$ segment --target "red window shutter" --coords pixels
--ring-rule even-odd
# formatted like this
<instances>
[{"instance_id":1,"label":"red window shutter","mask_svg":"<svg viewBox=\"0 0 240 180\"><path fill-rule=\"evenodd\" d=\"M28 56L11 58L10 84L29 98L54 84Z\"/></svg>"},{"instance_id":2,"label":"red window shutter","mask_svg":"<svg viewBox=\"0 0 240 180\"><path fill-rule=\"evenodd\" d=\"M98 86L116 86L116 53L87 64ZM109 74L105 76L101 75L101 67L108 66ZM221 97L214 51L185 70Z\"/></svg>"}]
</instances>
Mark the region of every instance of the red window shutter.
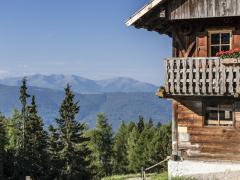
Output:
<instances>
[{"instance_id":1,"label":"red window shutter","mask_svg":"<svg viewBox=\"0 0 240 180\"><path fill-rule=\"evenodd\" d=\"M239 30L237 31L233 31L232 40L232 49L236 48L240 48L240 31Z\"/></svg>"},{"instance_id":2,"label":"red window shutter","mask_svg":"<svg viewBox=\"0 0 240 180\"><path fill-rule=\"evenodd\" d=\"M196 48L197 53L196 53L198 57L207 57L208 55L208 40L207 33L203 32L205 33L198 33L196 39L196 44L197 50Z\"/></svg>"}]
</instances>

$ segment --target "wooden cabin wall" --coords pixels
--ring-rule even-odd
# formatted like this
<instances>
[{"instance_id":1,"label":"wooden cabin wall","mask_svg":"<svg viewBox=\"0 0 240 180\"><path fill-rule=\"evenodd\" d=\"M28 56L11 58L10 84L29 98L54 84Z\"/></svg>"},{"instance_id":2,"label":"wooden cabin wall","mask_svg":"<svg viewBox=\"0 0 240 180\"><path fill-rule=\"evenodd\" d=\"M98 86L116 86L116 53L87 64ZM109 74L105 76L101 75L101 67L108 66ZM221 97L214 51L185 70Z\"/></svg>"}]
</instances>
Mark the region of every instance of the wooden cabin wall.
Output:
<instances>
[{"instance_id":1,"label":"wooden cabin wall","mask_svg":"<svg viewBox=\"0 0 240 180\"><path fill-rule=\"evenodd\" d=\"M220 127L204 126L204 101L200 100L178 100L176 113L178 114L177 118L178 130L178 149L181 153L183 159L211 160L232 160L239 161L240 159L240 102L234 103L237 104L235 109L234 118L235 123L233 127Z\"/></svg>"},{"instance_id":2,"label":"wooden cabin wall","mask_svg":"<svg viewBox=\"0 0 240 180\"><path fill-rule=\"evenodd\" d=\"M208 30L215 29L233 29L232 36L232 48L240 48L240 19L238 18L222 18L218 19L210 19L206 22L207 21L201 19L193 21L193 20L189 21L183 20L179 21L175 21L172 26L173 26L173 30L172 34L173 40L173 54L172 52L173 57L208 57ZM187 34L182 33L182 31L181 27L185 27L183 26L188 26L191 28L191 32Z\"/></svg>"},{"instance_id":3,"label":"wooden cabin wall","mask_svg":"<svg viewBox=\"0 0 240 180\"><path fill-rule=\"evenodd\" d=\"M196 35L194 34L185 35L180 33L178 29L176 29L176 30L173 34L173 57L194 57L197 55L195 54L196 48Z\"/></svg>"},{"instance_id":4,"label":"wooden cabin wall","mask_svg":"<svg viewBox=\"0 0 240 180\"><path fill-rule=\"evenodd\" d=\"M180 19L185 19L204 18L215 17L236 16L240 16L240 9L239 0L175 0L173 1L169 1L167 9L168 9L169 15L169 19L173 20Z\"/></svg>"}]
</instances>

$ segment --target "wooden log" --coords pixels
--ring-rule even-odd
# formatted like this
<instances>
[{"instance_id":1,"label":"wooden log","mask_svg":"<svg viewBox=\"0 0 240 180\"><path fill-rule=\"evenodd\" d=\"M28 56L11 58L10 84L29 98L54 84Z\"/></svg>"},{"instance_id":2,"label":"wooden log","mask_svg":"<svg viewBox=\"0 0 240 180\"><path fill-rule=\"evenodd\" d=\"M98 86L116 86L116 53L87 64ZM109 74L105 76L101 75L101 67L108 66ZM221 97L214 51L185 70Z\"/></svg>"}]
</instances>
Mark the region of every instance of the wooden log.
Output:
<instances>
[{"instance_id":1,"label":"wooden log","mask_svg":"<svg viewBox=\"0 0 240 180\"><path fill-rule=\"evenodd\" d=\"M174 100L173 99L172 106L172 155L176 157L178 156L178 132L177 117L177 109L178 103Z\"/></svg>"}]
</instances>

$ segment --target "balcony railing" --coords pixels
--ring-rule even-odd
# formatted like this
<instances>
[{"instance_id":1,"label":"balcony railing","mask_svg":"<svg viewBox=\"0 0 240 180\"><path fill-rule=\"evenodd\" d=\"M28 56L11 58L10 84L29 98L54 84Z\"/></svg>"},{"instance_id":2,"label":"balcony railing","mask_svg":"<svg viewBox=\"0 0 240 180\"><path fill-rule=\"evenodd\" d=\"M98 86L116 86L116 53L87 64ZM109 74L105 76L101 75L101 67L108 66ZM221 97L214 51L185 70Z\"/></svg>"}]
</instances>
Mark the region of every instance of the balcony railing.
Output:
<instances>
[{"instance_id":1,"label":"balcony railing","mask_svg":"<svg viewBox=\"0 0 240 180\"><path fill-rule=\"evenodd\" d=\"M206 58L194 58L171 58L165 59L165 91L166 95L171 95L198 96L238 96L240 92L240 65L232 65L226 66L221 63L221 59L219 58L206 57Z\"/></svg>"}]
</instances>

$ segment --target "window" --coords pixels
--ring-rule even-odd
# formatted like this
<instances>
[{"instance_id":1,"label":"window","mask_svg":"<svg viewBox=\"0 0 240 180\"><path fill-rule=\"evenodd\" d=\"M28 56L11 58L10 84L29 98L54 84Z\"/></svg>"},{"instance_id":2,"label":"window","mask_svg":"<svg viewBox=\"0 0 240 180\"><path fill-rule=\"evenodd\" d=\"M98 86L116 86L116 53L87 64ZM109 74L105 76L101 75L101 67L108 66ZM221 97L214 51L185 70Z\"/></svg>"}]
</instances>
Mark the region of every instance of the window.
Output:
<instances>
[{"instance_id":1,"label":"window","mask_svg":"<svg viewBox=\"0 0 240 180\"><path fill-rule=\"evenodd\" d=\"M211 57L216 56L216 53L220 51L226 51L231 49L231 41L232 31L228 30L224 31L209 31L209 54Z\"/></svg>"},{"instance_id":2,"label":"window","mask_svg":"<svg viewBox=\"0 0 240 180\"><path fill-rule=\"evenodd\" d=\"M233 108L234 106L232 102L224 103L208 102L206 103L205 116L205 125L212 126L232 126L233 124Z\"/></svg>"}]
</instances>

